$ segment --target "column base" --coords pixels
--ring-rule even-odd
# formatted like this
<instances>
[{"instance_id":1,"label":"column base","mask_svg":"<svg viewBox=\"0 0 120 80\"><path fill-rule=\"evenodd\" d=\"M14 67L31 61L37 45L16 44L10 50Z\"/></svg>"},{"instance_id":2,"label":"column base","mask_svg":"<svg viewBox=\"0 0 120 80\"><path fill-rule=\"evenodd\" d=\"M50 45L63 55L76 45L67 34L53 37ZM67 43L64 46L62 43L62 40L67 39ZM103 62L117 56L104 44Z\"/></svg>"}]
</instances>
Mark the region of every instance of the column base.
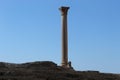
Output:
<instances>
[{"instance_id":1,"label":"column base","mask_svg":"<svg viewBox=\"0 0 120 80\"><path fill-rule=\"evenodd\" d=\"M67 64L65 63L61 63L61 66L64 68L74 69L73 68L71 64L71 62L70 60Z\"/></svg>"}]
</instances>

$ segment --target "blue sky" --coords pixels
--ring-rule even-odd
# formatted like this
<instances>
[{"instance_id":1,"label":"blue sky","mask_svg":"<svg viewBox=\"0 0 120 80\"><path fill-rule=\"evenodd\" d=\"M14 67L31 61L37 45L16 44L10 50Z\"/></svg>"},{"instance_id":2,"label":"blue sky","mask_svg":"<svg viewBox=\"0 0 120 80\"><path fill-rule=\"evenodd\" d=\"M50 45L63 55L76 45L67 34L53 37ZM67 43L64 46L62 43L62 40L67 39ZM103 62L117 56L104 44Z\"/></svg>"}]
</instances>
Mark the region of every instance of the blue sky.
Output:
<instances>
[{"instance_id":1,"label":"blue sky","mask_svg":"<svg viewBox=\"0 0 120 80\"><path fill-rule=\"evenodd\" d=\"M61 16L60 11L57 9L62 6L69 6L70 8L68 15L68 23L69 55L69 60L73 62L72 63L73 67L77 70L98 70L102 72L105 72L120 73L120 18L120 0L0 0L0 61L3 62L21 63L35 61L52 61L60 65L61 61Z\"/></svg>"}]
</instances>

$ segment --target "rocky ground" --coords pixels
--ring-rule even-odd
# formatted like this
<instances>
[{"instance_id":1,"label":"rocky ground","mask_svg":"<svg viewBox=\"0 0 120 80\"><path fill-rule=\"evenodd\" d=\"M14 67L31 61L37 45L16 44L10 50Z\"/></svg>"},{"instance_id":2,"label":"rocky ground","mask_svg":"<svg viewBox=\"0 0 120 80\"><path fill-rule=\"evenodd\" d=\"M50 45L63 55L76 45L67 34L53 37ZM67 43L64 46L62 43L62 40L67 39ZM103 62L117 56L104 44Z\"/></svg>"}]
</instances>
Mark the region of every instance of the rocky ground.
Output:
<instances>
[{"instance_id":1,"label":"rocky ground","mask_svg":"<svg viewBox=\"0 0 120 80\"><path fill-rule=\"evenodd\" d=\"M116 74L102 73L101 73L97 71L77 71L69 69L67 69L63 68L52 62L48 61L43 61L41 62L32 62L20 64L16 64L8 63L0 62L0 80L120 80L120 75Z\"/></svg>"}]
</instances>

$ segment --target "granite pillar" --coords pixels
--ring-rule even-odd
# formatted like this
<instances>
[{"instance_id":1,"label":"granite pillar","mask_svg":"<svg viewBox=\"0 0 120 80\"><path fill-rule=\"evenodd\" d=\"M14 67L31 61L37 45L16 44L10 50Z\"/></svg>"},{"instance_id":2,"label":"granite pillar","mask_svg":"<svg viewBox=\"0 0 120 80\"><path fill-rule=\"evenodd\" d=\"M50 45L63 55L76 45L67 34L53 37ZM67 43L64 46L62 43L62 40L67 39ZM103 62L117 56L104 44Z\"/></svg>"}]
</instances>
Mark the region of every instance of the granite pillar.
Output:
<instances>
[{"instance_id":1,"label":"granite pillar","mask_svg":"<svg viewBox=\"0 0 120 80\"><path fill-rule=\"evenodd\" d=\"M62 23L62 61L61 66L64 67L68 67L68 39L67 26L67 15L69 7L62 7L58 9L61 11Z\"/></svg>"}]
</instances>

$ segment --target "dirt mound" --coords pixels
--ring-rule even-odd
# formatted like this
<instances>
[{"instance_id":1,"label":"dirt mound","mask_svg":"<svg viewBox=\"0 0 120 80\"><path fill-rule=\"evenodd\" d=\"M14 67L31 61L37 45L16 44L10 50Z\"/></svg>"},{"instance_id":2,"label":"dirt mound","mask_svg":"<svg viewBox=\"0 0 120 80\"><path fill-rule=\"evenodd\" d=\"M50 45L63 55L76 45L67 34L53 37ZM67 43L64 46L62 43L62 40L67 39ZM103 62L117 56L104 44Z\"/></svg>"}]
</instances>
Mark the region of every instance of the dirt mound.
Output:
<instances>
[{"instance_id":1,"label":"dirt mound","mask_svg":"<svg viewBox=\"0 0 120 80\"><path fill-rule=\"evenodd\" d=\"M38 61L36 62L31 62L27 63L19 64L8 63L0 62L0 80L120 80L120 76L116 74L109 74L101 73L98 71L74 71L76 70L67 69L63 68L52 62L48 61Z\"/></svg>"}]
</instances>

